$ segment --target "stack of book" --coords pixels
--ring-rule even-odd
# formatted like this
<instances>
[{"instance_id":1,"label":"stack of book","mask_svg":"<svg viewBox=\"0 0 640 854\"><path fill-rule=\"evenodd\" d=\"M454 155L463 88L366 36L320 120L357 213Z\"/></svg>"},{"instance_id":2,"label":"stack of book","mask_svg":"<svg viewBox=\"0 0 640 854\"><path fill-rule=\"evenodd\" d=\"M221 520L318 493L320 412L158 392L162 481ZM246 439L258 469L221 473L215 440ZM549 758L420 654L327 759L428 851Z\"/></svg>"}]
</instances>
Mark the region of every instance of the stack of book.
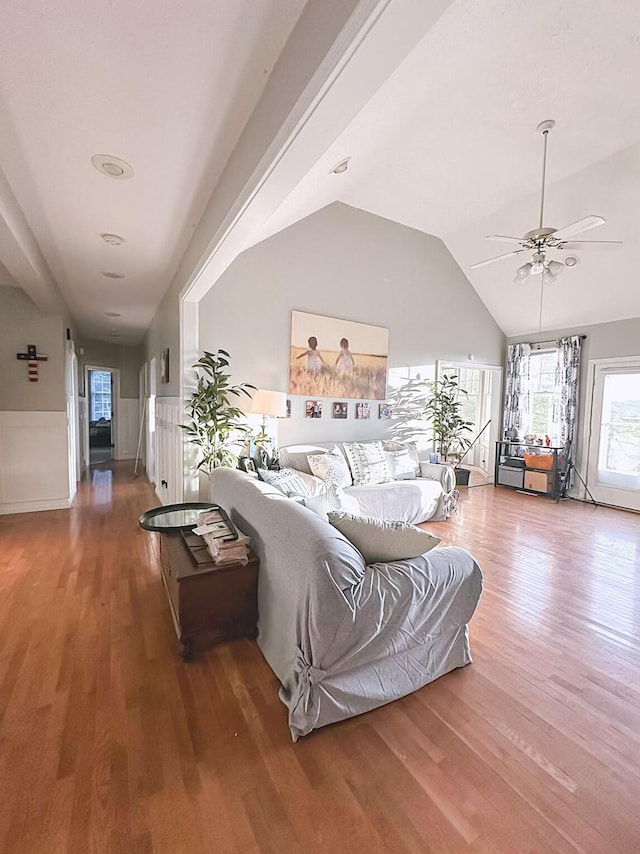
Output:
<instances>
[{"instance_id":1,"label":"stack of book","mask_svg":"<svg viewBox=\"0 0 640 854\"><path fill-rule=\"evenodd\" d=\"M245 566L248 561L248 552L249 538L237 531L232 525L226 515L216 510L202 512L199 516L199 526L193 531L204 539L213 562L218 565L237 563Z\"/></svg>"}]
</instances>

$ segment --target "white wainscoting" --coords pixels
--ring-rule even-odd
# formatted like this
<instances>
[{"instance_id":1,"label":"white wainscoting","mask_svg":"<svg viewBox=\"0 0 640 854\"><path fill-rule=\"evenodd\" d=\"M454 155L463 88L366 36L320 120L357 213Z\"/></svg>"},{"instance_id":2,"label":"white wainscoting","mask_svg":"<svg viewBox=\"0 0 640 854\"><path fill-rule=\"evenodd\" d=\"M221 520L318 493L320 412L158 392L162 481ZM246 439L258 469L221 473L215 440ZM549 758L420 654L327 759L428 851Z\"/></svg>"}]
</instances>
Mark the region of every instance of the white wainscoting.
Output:
<instances>
[{"instance_id":1,"label":"white wainscoting","mask_svg":"<svg viewBox=\"0 0 640 854\"><path fill-rule=\"evenodd\" d=\"M178 503L183 501L183 432L179 427L183 419L183 406L180 399L176 397L155 398L155 423L156 433L155 437L156 457L155 463L156 483L156 493L162 504Z\"/></svg>"},{"instance_id":2,"label":"white wainscoting","mask_svg":"<svg viewBox=\"0 0 640 854\"><path fill-rule=\"evenodd\" d=\"M118 399L117 416L117 438L116 445L117 459L134 459L136 454L139 426L139 403L138 398L121 398Z\"/></svg>"},{"instance_id":3,"label":"white wainscoting","mask_svg":"<svg viewBox=\"0 0 640 854\"><path fill-rule=\"evenodd\" d=\"M70 507L69 486L68 439L67 414L63 411L0 411L0 515L66 508Z\"/></svg>"}]
</instances>

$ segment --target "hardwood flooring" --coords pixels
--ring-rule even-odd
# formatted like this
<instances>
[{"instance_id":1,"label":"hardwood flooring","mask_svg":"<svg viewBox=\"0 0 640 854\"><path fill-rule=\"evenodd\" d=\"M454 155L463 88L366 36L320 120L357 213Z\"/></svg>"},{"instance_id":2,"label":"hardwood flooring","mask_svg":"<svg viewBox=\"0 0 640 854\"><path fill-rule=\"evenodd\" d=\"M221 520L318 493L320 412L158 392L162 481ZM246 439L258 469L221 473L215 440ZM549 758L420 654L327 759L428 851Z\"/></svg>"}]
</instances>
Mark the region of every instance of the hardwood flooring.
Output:
<instances>
[{"instance_id":1,"label":"hardwood flooring","mask_svg":"<svg viewBox=\"0 0 640 854\"><path fill-rule=\"evenodd\" d=\"M235 852L639 852L640 843L640 516L571 502L558 504L490 486L463 490L460 509L451 522L429 525L447 543L466 547L475 555L485 574L485 590L470 630L474 663L401 700L363 716L318 731L294 745L290 739L275 679L252 640L221 645L188 665L181 662L159 571L156 540L136 526L139 513L156 503L145 479L131 480L131 464L103 465L82 488L74 509L0 518L0 852L125 852L133 854Z\"/></svg>"}]
</instances>

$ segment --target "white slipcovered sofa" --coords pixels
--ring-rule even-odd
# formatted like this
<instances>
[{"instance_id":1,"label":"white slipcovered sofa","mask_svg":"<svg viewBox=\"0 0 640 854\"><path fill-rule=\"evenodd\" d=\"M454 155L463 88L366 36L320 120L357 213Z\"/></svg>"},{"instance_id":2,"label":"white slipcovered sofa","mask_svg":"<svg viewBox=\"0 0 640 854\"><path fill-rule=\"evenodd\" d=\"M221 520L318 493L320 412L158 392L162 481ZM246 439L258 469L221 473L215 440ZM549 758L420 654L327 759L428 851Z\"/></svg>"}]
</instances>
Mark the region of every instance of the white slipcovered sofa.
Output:
<instances>
[{"instance_id":1,"label":"white slipcovered sofa","mask_svg":"<svg viewBox=\"0 0 640 854\"><path fill-rule=\"evenodd\" d=\"M414 472L414 478L372 484L350 485L344 487L345 494L357 502L357 511L362 515L384 520L402 521L415 524L427 521L442 521L449 517L456 504L455 474L451 466L433 465L419 459L416 451L415 462L419 475ZM281 467L294 469L308 475L312 474L308 459L309 455L325 452L335 447L340 450L348 464L344 443L334 442L280 447L279 451Z\"/></svg>"},{"instance_id":2,"label":"white slipcovered sofa","mask_svg":"<svg viewBox=\"0 0 640 854\"><path fill-rule=\"evenodd\" d=\"M258 608L259 612L257 643L281 684L279 695L288 708L289 728L294 741L317 728L370 710L417 690L440 676L471 661L467 625L479 601L483 575L470 553L455 547L436 548L418 557L366 565L361 552L337 529L305 507L288 498L272 486L237 470L220 467L211 473L211 498L228 512L235 524L251 538L251 547L259 556Z\"/></svg>"}]
</instances>

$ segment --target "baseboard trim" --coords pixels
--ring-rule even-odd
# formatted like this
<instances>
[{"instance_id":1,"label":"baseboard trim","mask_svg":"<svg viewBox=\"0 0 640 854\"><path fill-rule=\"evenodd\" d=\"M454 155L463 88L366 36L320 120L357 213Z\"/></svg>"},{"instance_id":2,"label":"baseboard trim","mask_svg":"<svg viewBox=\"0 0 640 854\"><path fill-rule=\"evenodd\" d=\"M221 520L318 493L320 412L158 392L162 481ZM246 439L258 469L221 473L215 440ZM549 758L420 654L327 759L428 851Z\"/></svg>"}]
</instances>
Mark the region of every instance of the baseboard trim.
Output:
<instances>
[{"instance_id":1,"label":"baseboard trim","mask_svg":"<svg viewBox=\"0 0 640 854\"><path fill-rule=\"evenodd\" d=\"M0 515L8 515L53 510L70 509L72 501L68 498L60 499L36 500L29 501L0 504Z\"/></svg>"}]
</instances>

